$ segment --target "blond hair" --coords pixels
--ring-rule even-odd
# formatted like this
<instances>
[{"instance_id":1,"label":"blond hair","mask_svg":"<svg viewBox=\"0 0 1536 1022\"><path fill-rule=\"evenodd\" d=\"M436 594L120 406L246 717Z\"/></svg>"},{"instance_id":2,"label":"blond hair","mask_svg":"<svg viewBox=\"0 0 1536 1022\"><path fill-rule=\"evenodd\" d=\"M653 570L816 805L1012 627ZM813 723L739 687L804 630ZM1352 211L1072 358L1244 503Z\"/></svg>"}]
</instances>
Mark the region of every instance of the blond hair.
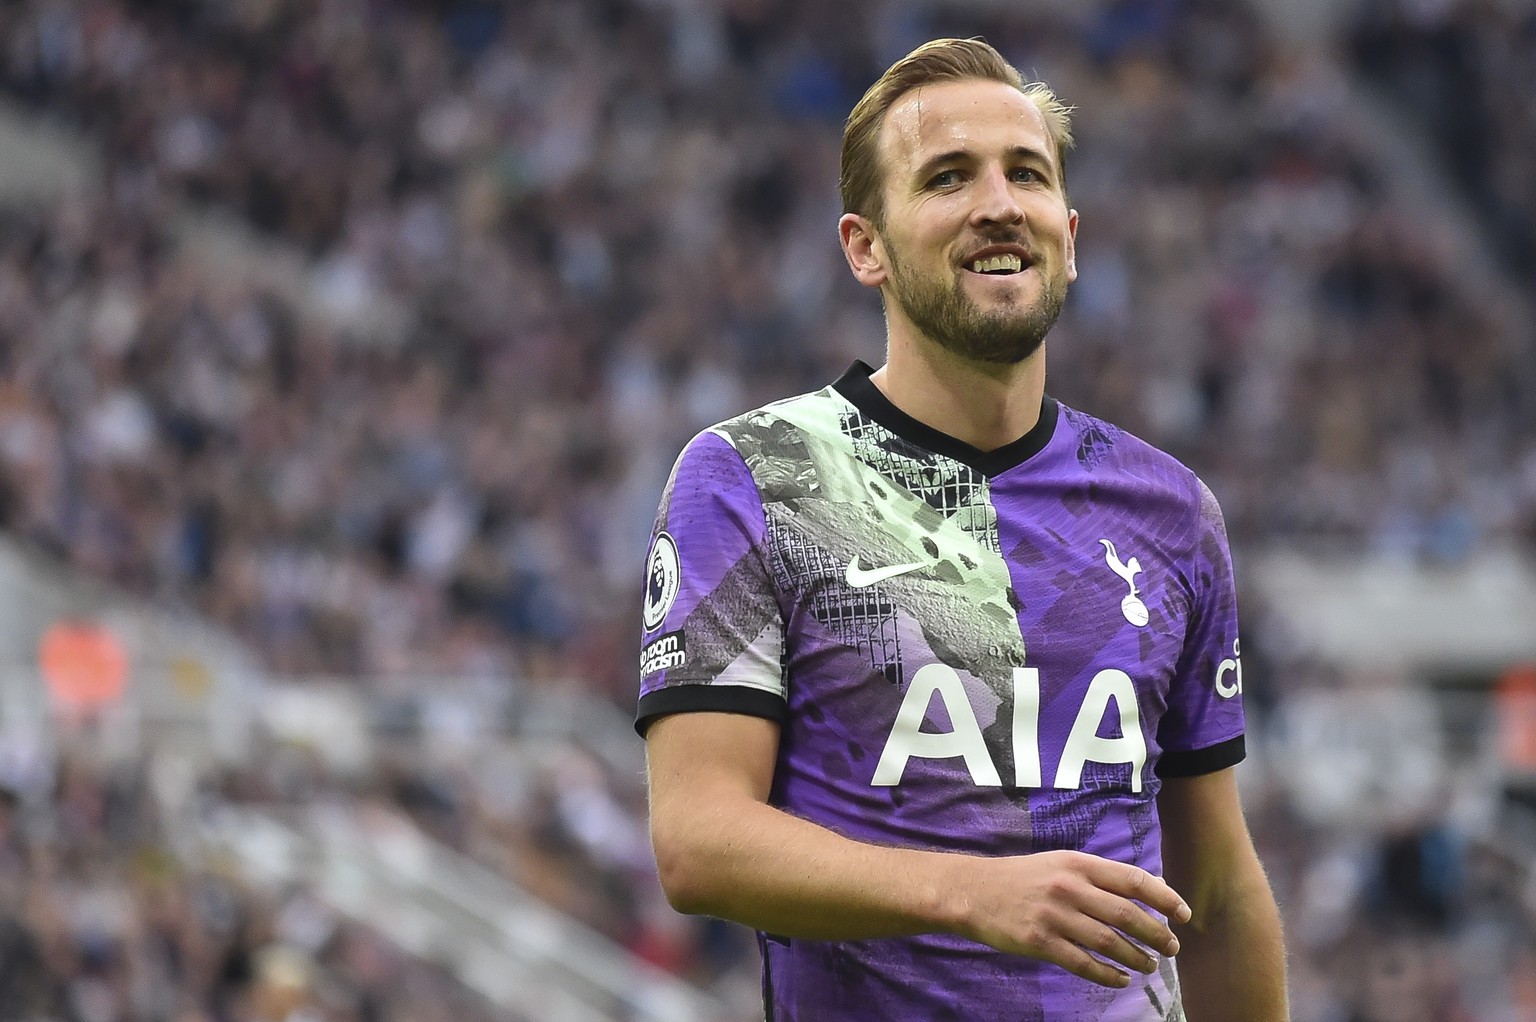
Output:
<instances>
[{"instance_id":1,"label":"blond hair","mask_svg":"<svg viewBox=\"0 0 1536 1022\"><path fill-rule=\"evenodd\" d=\"M879 150L880 132L886 112L907 92L934 83L972 79L997 81L1017 89L1039 109L1053 144L1062 190L1065 196L1065 156L1073 144L1070 119L1071 108L1063 104L1048 85L1038 81L1026 83L1020 74L995 48L980 39L941 38L927 42L896 62L869 88L848 116L843 135L839 185L844 212L868 216L877 226L883 223L882 169Z\"/></svg>"}]
</instances>

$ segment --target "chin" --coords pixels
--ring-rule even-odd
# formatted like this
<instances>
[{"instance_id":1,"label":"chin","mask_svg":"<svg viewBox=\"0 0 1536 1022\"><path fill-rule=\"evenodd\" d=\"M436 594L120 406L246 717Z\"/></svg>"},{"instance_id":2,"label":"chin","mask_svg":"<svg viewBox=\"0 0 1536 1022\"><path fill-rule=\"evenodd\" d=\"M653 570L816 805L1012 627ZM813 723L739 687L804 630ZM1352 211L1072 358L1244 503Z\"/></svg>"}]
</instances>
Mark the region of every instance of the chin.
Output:
<instances>
[{"instance_id":1,"label":"chin","mask_svg":"<svg viewBox=\"0 0 1536 1022\"><path fill-rule=\"evenodd\" d=\"M1033 302L1035 295L1034 289L1027 287L1025 282L1008 279L1006 284L986 283L979 285L971 292L972 300L980 304L1008 307L1026 308Z\"/></svg>"},{"instance_id":2,"label":"chin","mask_svg":"<svg viewBox=\"0 0 1536 1022\"><path fill-rule=\"evenodd\" d=\"M1040 350L1043 339L1031 343L1002 348L971 349L963 353L975 363L991 366L1010 367L1023 363Z\"/></svg>"}]
</instances>

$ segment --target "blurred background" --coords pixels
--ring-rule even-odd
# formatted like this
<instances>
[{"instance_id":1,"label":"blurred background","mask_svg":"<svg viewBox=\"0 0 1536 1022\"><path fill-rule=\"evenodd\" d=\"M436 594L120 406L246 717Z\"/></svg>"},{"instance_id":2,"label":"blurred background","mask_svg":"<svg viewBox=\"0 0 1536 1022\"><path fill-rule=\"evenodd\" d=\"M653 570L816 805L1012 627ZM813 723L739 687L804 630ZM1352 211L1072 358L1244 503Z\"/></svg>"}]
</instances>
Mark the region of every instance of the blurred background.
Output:
<instances>
[{"instance_id":1,"label":"blurred background","mask_svg":"<svg viewBox=\"0 0 1536 1022\"><path fill-rule=\"evenodd\" d=\"M1251 758L1239 769L1250 819L1288 925L1296 1022L1534 1022L1536 1015L1536 186L1536 4L1529 0L868 0L10 0L0 12L0 1019L34 1022L739 1022L760 1016L754 945L737 927L672 914L653 877L634 712L640 566L658 494L677 451L700 427L765 401L827 384L854 358L881 360L879 301L851 281L835 241L840 120L886 64L931 36L980 34L1078 108L1069 184L1080 215L1079 279L1051 342L1051 392L1171 450L1202 474L1224 504L1241 581Z\"/></svg>"}]
</instances>

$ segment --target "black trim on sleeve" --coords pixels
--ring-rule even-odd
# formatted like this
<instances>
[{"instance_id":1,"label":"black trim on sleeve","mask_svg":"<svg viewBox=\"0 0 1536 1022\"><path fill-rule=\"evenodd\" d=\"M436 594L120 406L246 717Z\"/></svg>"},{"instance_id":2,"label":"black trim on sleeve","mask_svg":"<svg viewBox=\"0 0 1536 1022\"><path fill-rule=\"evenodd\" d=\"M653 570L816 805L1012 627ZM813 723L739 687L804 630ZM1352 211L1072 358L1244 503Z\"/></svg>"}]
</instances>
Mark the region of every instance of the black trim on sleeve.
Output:
<instances>
[{"instance_id":1,"label":"black trim on sleeve","mask_svg":"<svg viewBox=\"0 0 1536 1022\"><path fill-rule=\"evenodd\" d=\"M781 723L787 716L787 706L782 696L761 689L740 685L693 683L659 689L640 697L635 728L643 739L649 726L659 717L676 713L699 712L725 712L760 717Z\"/></svg>"},{"instance_id":2,"label":"black trim on sleeve","mask_svg":"<svg viewBox=\"0 0 1536 1022\"><path fill-rule=\"evenodd\" d=\"M1190 777L1212 773L1235 765L1246 757L1245 738L1242 733L1233 738L1202 749L1184 751L1164 752L1160 758L1155 771L1159 778Z\"/></svg>"},{"instance_id":3,"label":"black trim on sleeve","mask_svg":"<svg viewBox=\"0 0 1536 1022\"><path fill-rule=\"evenodd\" d=\"M1043 396L1039 418L1036 424L1028 433L995 450L984 451L945 433L916 419L893 404L870 378L874 370L859 359L833 384L833 388L863 413L898 436L932 452L970 466L987 477L995 476L1021 465L1045 448L1055 433L1059 412L1058 403L1048 395Z\"/></svg>"}]
</instances>

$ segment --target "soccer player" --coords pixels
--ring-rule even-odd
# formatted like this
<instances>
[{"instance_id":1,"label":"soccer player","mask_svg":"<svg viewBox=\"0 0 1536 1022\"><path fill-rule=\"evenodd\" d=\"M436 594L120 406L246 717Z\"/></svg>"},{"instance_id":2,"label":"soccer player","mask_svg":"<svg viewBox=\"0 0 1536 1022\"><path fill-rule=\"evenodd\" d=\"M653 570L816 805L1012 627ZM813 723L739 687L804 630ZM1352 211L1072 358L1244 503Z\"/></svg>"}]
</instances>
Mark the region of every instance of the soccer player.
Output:
<instances>
[{"instance_id":1,"label":"soccer player","mask_svg":"<svg viewBox=\"0 0 1536 1022\"><path fill-rule=\"evenodd\" d=\"M827 389L769 405L704 431L684 449L664 494L647 563L638 728L647 741L653 841L664 889L677 909L739 921L759 931L766 1015L771 1022L991 1020L1278 1022L1287 1016L1279 915L1243 820L1232 770L1245 754L1240 651L1228 544L1216 500L1186 467L1135 437L1045 396L1045 339L1075 275L1076 212L1069 207L1062 157L1071 143L1068 109L978 40L935 40L890 67L852 111L843 138L841 245L855 278L883 295L888 361L877 371L858 363Z\"/></svg>"}]
</instances>

